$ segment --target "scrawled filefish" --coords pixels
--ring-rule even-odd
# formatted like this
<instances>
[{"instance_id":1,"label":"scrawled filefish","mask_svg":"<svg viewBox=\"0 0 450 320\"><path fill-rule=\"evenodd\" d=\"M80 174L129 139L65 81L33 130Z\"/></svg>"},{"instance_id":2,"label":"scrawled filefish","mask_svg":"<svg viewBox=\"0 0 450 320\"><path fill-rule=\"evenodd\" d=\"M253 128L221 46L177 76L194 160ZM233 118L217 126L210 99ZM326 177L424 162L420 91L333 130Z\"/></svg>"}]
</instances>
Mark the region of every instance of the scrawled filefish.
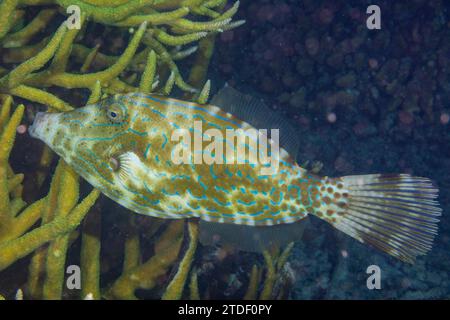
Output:
<instances>
[{"instance_id":1,"label":"scrawled filefish","mask_svg":"<svg viewBox=\"0 0 450 320\"><path fill-rule=\"evenodd\" d=\"M367 243L404 261L413 262L416 256L425 254L430 250L437 231L437 224L441 211L436 200L438 191L429 179L402 174L372 174L333 178L316 176L297 165L288 141L299 141L297 137L284 129L284 124L258 100L241 94L229 87L224 87L213 99L209 106L153 95L134 93L112 96L95 104L64 113L38 113L29 131L31 135L44 141L85 179L107 196L134 212L161 218L186 218L197 217L204 221L252 226L253 228L291 223L304 219L309 214L319 217L360 242ZM277 132L259 131L256 136L248 135L244 148L259 148L253 155L266 160L259 163L251 162L249 156L239 163L235 161L245 149L239 149L238 136L226 136L230 132L264 127L264 118L280 125L279 140L284 147L277 149ZM245 114L249 115L247 122L243 121ZM275 170L268 173L269 165ZM250 142L258 138L257 145Z\"/></svg>"}]
</instances>

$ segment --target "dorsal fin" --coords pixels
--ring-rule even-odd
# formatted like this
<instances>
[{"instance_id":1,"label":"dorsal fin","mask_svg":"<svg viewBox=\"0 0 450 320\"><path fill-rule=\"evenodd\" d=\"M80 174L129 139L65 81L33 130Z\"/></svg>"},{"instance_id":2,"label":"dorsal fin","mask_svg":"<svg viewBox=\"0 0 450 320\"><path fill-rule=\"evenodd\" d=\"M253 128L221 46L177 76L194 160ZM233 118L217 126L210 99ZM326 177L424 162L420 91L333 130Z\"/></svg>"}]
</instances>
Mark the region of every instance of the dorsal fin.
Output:
<instances>
[{"instance_id":1,"label":"dorsal fin","mask_svg":"<svg viewBox=\"0 0 450 320\"><path fill-rule=\"evenodd\" d=\"M280 146L283 147L295 160L300 144L297 132L283 116L267 107L262 100L259 100L249 95L243 94L229 86L225 85L212 99L210 104L221 108L223 111L231 113L235 117L248 123L257 129L268 129L270 134L270 129L279 129L280 137Z\"/></svg>"}]
</instances>

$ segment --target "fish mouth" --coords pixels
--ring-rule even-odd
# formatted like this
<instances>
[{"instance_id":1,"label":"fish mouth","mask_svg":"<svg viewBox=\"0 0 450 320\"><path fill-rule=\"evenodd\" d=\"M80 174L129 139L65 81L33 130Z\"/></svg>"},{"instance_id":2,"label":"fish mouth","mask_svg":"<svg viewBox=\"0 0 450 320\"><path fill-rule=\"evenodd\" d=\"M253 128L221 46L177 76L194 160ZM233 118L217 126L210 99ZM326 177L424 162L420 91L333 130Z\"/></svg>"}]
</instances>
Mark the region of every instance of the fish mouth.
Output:
<instances>
[{"instance_id":1,"label":"fish mouth","mask_svg":"<svg viewBox=\"0 0 450 320\"><path fill-rule=\"evenodd\" d=\"M37 112L34 118L34 120L31 126L29 126L28 131L31 137L35 138L39 138L38 132L39 130L43 125L44 120L45 116L45 112Z\"/></svg>"},{"instance_id":2,"label":"fish mouth","mask_svg":"<svg viewBox=\"0 0 450 320\"><path fill-rule=\"evenodd\" d=\"M29 126L28 131L31 137L39 139L45 141L47 136L52 132L55 127L56 123L55 121L57 117L58 113L37 112L35 116L34 120L31 126Z\"/></svg>"}]
</instances>

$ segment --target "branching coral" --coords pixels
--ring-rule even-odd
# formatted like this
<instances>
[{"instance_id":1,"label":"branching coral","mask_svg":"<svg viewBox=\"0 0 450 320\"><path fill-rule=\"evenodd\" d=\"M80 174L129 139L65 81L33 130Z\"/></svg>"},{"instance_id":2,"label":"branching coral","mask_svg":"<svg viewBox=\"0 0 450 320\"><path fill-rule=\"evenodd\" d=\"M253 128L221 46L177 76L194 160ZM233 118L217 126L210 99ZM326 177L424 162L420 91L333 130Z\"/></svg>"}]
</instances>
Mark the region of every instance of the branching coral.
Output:
<instances>
[{"instance_id":1,"label":"branching coral","mask_svg":"<svg viewBox=\"0 0 450 320\"><path fill-rule=\"evenodd\" d=\"M8 163L8 159L13 145L17 127L21 120L24 109L23 104L18 107L9 119L8 115L12 97L7 97L3 103L1 115L4 122L1 138L0 162L1 203L1 213L0 270L4 269L14 262L32 252L44 244L63 235L68 233L76 228L90 207L95 201L99 194L95 189L90 195L78 204L78 184L76 180L76 174L61 160L52 180L50 192L47 196L35 202L27 207L21 196L23 175L15 175ZM25 233L40 217L43 222L42 226ZM55 242L55 246L63 244Z\"/></svg>"},{"instance_id":2,"label":"branching coral","mask_svg":"<svg viewBox=\"0 0 450 320\"><path fill-rule=\"evenodd\" d=\"M137 91L148 93L171 94L174 88L180 89L185 99L194 99L200 103L207 103L211 84L207 77L207 71L217 33L239 26L243 21L231 21L239 6L239 0L225 10L226 0L158 0L154 1L127 0L3 0L0 5L0 96L2 100L0 121L0 272L26 256L30 256L25 298L62 299L65 295L65 270L74 242L80 241L79 258L81 273L81 289L77 294L79 298L94 299L106 298L137 299L139 289L151 290L160 287L161 277L167 276L162 294L163 299L178 299L184 296L187 281L191 299L201 298L197 270L193 267L198 239L198 225L196 221L176 221L160 224L154 221L148 229L157 234L151 246L141 244L142 232L137 225L135 215L130 215L123 252L124 258L121 273L102 287L101 251L102 247L102 206L94 205L100 193L95 189L82 199L79 177L63 160L59 160L48 187L46 182L53 157L50 150L44 146L36 172L34 188L41 190L48 188L44 197L25 201L22 196L24 175L14 173L8 160L15 141L16 132L24 113L24 105L19 105L10 116L14 98L25 104L44 105L50 111L67 111L81 105L94 103L106 95ZM269 297L275 282L277 268L272 260L267 260L267 270L261 298ZM80 9L80 29L71 29L63 15L74 5ZM255 298L262 269L253 268L247 297ZM196 53L187 82L182 75L181 61ZM101 39L104 34L113 35L112 39ZM91 96L84 97L87 88ZM24 19L34 13L32 20Z\"/></svg>"},{"instance_id":3,"label":"branching coral","mask_svg":"<svg viewBox=\"0 0 450 320\"><path fill-rule=\"evenodd\" d=\"M54 1L7 1L2 4L3 23L0 27L0 42L4 48L15 47L6 54L6 62L23 62L0 79L0 91L46 105L57 110L66 110L70 108L69 104L40 89L55 86L68 89L83 88L91 89L96 81L100 81L106 93L135 91L139 88L123 80L120 76L131 65L137 66L139 74L143 71L141 67L146 60L153 65L160 64L161 74L167 67L173 75L168 77L168 83L172 82L184 91L195 92L195 88L184 81L175 61L187 53L176 48L195 42L207 36L240 25L243 21L231 22L232 17L238 9L239 1L222 14L213 10L223 5L223 1L158 1L154 2L130 0L101 2L95 1L75 1L58 0ZM100 54L98 46L91 49L76 41L85 34L85 28L67 30L66 23L62 24L52 37L46 38L34 45L26 46L34 33L46 25L50 24L55 13L55 9L44 9L27 25L18 31L7 34L19 22L14 17L20 12L23 5L28 3L38 5L53 3L58 4L66 9L73 4L81 9L81 23L87 19L116 27L125 35L124 27L138 28L126 49L121 56L100 56L99 61L108 68L98 72L84 73L69 71L70 67L69 60L83 60L82 70L86 70ZM209 21L196 22L186 19L187 14L192 14L214 18ZM148 92L151 87L151 73L146 72L143 78L146 83L143 88ZM166 94L171 85L166 85L159 89ZM136 55L140 43L146 46ZM167 46L175 46L175 51L168 50ZM201 64L208 63L208 59L202 59ZM41 68L52 60L48 68ZM155 52L151 58L151 52Z\"/></svg>"}]
</instances>

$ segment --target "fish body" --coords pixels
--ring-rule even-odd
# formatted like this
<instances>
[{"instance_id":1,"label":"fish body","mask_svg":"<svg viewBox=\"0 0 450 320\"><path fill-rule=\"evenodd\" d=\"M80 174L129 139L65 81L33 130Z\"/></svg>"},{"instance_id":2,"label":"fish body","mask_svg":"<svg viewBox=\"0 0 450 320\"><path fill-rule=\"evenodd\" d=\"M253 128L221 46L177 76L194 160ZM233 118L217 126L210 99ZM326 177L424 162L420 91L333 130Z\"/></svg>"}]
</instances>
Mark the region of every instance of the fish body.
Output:
<instances>
[{"instance_id":1,"label":"fish body","mask_svg":"<svg viewBox=\"0 0 450 320\"><path fill-rule=\"evenodd\" d=\"M412 262L416 255L428 252L437 229L436 224L440 211L435 200L438 190L425 178L418 178L407 175L371 175L334 178L318 177L301 168L284 148L280 148L276 153L276 141L260 133L252 138L268 142L266 161L269 154L276 163L276 170L267 175L268 162L236 161L240 154L233 137L227 138L228 130L255 129L252 125L213 105L204 105L158 96L139 93L112 96L95 104L64 113L39 113L30 129L30 134L44 141L85 179L107 196L134 212L161 218L186 218L197 217L205 221L256 226L269 226L298 221L311 214L323 219L360 241L368 243L401 259ZM219 148L226 149L230 144L232 149L231 160L216 157ZM245 146L251 150L250 137ZM180 163L173 159L188 160ZM208 132L216 134L208 137Z\"/></svg>"},{"instance_id":2,"label":"fish body","mask_svg":"<svg viewBox=\"0 0 450 320\"><path fill-rule=\"evenodd\" d=\"M202 130L219 129L226 137L226 129L249 128L248 124L213 106L208 106L167 98L134 93L127 95L117 95L99 104L60 114L48 114L50 124L44 127L48 132L34 133L43 137L49 145L94 186L114 200L136 212L160 218L183 218L198 217L207 221L255 225L269 225L295 221L304 218L318 203L314 201L321 188L320 179L298 166L283 149L278 173L270 176L261 174L261 164L177 164L173 163L172 156L181 141L172 141L171 132L183 128L192 133L195 120L202 120ZM115 122L108 119L107 110L112 107L121 116L121 120ZM205 141L203 150L211 143Z\"/></svg>"}]
</instances>

